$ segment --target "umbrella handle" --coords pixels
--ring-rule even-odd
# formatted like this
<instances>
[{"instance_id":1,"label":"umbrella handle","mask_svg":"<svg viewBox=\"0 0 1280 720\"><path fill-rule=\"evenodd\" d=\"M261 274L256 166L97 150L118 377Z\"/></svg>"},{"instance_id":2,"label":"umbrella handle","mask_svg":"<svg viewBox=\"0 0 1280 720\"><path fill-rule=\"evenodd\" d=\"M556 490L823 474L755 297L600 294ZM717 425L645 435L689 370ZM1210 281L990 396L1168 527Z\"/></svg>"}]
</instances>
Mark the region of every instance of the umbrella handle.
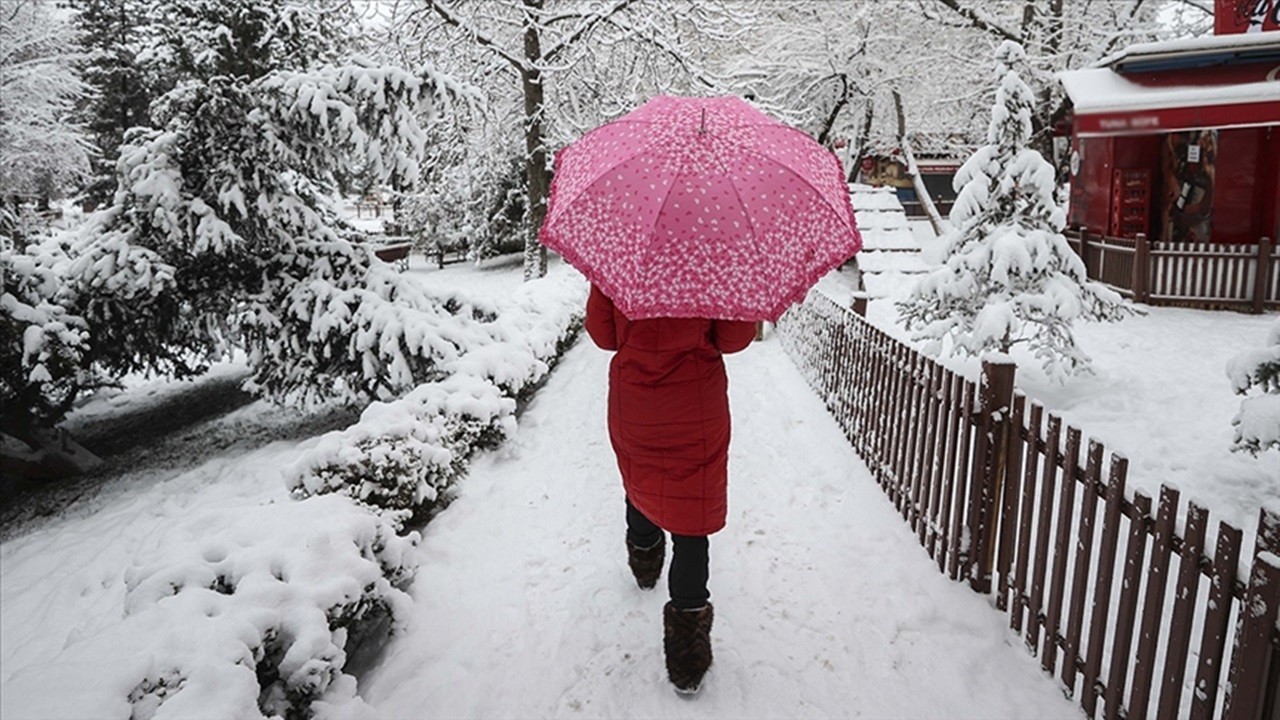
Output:
<instances>
[{"instance_id":1,"label":"umbrella handle","mask_svg":"<svg viewBox=\"0 0 1280 720\"><path fill-rule=\"evenodd\" d=\"M706 127L705 123L706 115L706 109L702 107L701 112L701 118L699 132L700 135L704 135L706 132Z\"/></svg>"}]
</instances>

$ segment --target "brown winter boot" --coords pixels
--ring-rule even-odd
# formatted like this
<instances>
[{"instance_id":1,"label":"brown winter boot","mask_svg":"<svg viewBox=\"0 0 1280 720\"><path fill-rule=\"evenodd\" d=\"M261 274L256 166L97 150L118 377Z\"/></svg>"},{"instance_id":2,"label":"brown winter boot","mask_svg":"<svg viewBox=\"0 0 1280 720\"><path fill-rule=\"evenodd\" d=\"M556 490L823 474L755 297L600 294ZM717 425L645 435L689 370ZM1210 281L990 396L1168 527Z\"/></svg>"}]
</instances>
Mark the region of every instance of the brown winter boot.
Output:
<instances>
[{"instance_id":1,"label":"brown winter boot","mask_svg":"<svg viewBox=\"0 0 1280 720\"><path fill-rule=\"evenodd\" d=\"M679 693L689 695L697 693L705 674L712 663L712 648L709 634L713 623L713 606L709 603L700 609L692 610L679 610L669 601L664 608L664 651L669 678Z\"/></svg>"},{"instance_id":2,"label":"brown winter boot","mask_svg":"<svg viewBox=\"0 0 1280 720\"><path fill-rule=\"evenodd\" d=\"M655 586L661 574L664 565L665 555L665 537L661 537L656 544L646 548L639 548L627 537L626 542L628 553L628 562L638 585L642 589L650 589Z\"/></svg>"}]
</instances>

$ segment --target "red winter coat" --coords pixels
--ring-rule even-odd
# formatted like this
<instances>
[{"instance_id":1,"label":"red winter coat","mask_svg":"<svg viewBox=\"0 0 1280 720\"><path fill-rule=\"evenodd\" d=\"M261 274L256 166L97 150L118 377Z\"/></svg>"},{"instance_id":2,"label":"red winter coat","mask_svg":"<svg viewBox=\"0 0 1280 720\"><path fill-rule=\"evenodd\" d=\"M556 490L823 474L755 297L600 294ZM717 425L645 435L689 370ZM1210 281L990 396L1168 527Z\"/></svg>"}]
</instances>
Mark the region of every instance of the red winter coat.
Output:
<instances>
[{"instance_id":1,"label":"red winter coat","mask_svg":"<svg viewBox=\"0 0 1280 720\"><path fill-rule=\"evenodd\" d=\"M745 349L755 336L755 323L687 318L657 318L632 322L619 312L608 297L593 286L588 302L585 327L596 344L605 350L617 350L610 367L608 417L610 435L628 498L639 511L656 524L674 535L706 536L724 528L727 509L727 454L731 435L726 373L721 355Z\"/></svg>"}]
</instances>

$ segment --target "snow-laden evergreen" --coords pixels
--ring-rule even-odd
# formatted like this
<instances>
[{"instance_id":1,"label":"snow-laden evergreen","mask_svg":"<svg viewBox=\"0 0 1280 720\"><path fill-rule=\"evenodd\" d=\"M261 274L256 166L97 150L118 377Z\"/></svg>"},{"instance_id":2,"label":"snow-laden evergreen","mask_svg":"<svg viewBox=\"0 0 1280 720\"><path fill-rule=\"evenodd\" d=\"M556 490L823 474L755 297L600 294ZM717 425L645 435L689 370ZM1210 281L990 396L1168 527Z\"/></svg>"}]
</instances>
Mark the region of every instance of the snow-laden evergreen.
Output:
<instances>
[{"instance_id":1,"label":"snow-laden evergreen","mask_svg":"<svg viewBox=\"0 0 1280 720\"><path fill-rule=\"evenodd\" d=\"M1232 420L1234 428L1233 450L1246 451L1255 455L1267 449L1280 450L1280 319L1270 326L1263 346L1244 351L1230 359L1226 370L1234 391L1241 396L1256 390L1260 393L1241 400L1239 411Z\"/></svg>"},{"instance_id":2,"label":"snow-laden evergreen","mask_svg":"<svg viewBox=\"0 0 1280 720\"><path fill-rule=\"evenodd\" d=\"M95 214L69 245L59 280L58 302L88 330L83 366L68 366L55 381L84 379L90 367L112 376L140 370L188 377L239 345L249 353L256 388L276 398L390 398L440 374L437 364L456 358L473 337L487 337L472 308L452 305L409 283L354 241L360 236L343 226L331 204L331 191L341 177L363 174L394 187L410 187L417 181L426 138L418 118L429 111L437 83L431 73L365 65L272 72L256 80L223 76L179 86L152 106L161 128L134 130L118 164L119 183L112 205ZM24 255L48 254L63 240L54 238ZM16 253L7 262L32 264Z\"/></svg>"},{"instance_id":3,"label":"snow-laden evergreen","mask_svg":"<svg viewBox=\"0 0 1280 720\"><path fill-rule=\"evenodd\" d=\"M953 181L959 193L949 219L956 229L948 240L947 262L921 280L908 297L897 305L904 324L936 352L949 340L951 351L974 355L1004 351L1023 343L1051 378L1088 370L1089 358L1075 343L1071 325L1078 320L1116 320L1133 311L1117 293L1086 277L1085 266L1063 237L1064 213L1054 200L1054 170L1037 151L1030 149L1031 110L1036 98L1019 74L1025 66L1025 54L1018 44L1006 41L996 52L998 86L986 143L961 168Z\"/></svg>"},{"instance_id":4,"label":"snow-laden evergreen","mask_svg":"<svg viewBox=\"0 0 1280 720\"><path fill-rule=\"evenodd\" d=\"M90 384L89 369L85 357L89 329L84 319L72 313L60 302L61 285L59 267L67 261L60 248L53 246L41 247L37 253L21 253L6 245L0 248L0 275L4 280L0 292L0 402L6 407L3 431L19 437L30 436L32 423L47 425L60 418L70 407L81 387ZM15 408L27 408L27 413L16 412Z\"/></svg>"}]
</instances>

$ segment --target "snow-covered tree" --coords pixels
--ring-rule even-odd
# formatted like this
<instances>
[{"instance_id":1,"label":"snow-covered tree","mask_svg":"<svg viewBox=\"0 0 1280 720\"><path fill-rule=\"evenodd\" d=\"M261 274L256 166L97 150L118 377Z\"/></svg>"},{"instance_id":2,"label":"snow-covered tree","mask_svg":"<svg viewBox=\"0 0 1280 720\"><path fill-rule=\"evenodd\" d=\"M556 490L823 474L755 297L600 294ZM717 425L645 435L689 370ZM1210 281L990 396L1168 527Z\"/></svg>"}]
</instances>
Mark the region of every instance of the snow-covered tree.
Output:
<instances>
[{"instance_id":1,"label":"snow-covered tree","mask_svg":"<svg viewBox=\"0 0 1280 720\"><path fill-rule=\"evenodd\" d=\"M964 73L954 73L954 65L976 59L973 47L990 47L1003 42L1016 42L1031 54L1023 76L1037 100L1032 113L1032 146L1052 161L1052 126L1065 110L1061 88L1054 75L1057 71L1089 65L1133 43L1168 37L1183 28L1171 28L1159 17L1162 6L1170 4L1144 0L1111 0L1107 2L1067 2L1060 0L922 0L908 10L902 5L909 22L922 18L930 38L929 47L921 52L918 60L931 66L947 68L947 72L931 72L926 75L950 83L948 91L932 94L908 93L916 106L912 112L917 119L934 112L939 97L947 98L944 104L968 105L976 116L987 96L964 91ZM1205 5L1201 0L1179 0L1183 3Z\"/></svg>"},{"instance_id":2,"label":"snow-covered tree","mask_svg":"<svg viewBox=\"0 0 1280 720\"><path fill-rule=\"evenodd\" d=\"M0 7L0 202L9 206L9 213L0 219L0 232L14 239L17 196L35 196L46 202L70 188L89 172L89 144L82 129L70 119L76 103L87 90L76 69L79 52L74 29L56 10L53 3L39 0L13 0Z\"/></svg>"},{"instance_id":3,"label":"snow-covered tree","mask_svg":"<svg viewBox=\"0 0 1280 720\"><path fill-rule=\"evenodd\" d=\"M546 255L535 236L545 214L550 182L551 151L598 124L630 109L656 92L687 92L718 86L707 74L708 58L724 39L747 25L753 16L753 3L691 3L679 0L498 0L470 3L446 0L397 3L396 14L388 24L404 52L423 52L437 66L482 88L490 116L473 130L483 132L485 141L477 144L488 152L517 152L524 163L527 219L524 225L526 279L545 274Z\"/></svg>"},{"instance_id":4,"label":"snow-covered tree","mask_svg":"<svg viewBox=\"0 0 1280 720\"><path fill-rule=\"evenodd\" d=\"M224 353L231 342L246 342L258 387L276 396L393 395L429 377L438 354L454 352L452 343L423 329L452 317L449 310L371 259L371 252L351 243L328 202L336 177L360 170L395 188L411 186L417 179L425 139L416 117L433 92L433 79L392 68L349 66L302 73L277 71L256 80L222 76L205 83L182 85L157 102L152 113L163 123L160 129L135 131L135 143L122 150L115 203L97 215L73 248L68 278L80 312L93 329L91 360L113 371L149 370L183 375L201 370L201 362Z\"/></svg>"},{"instance_id":5,"label":"snow-covered tree","mask_svg":"<svg viewBox=\"0 0 1280 720\"><path fill-rule=\"evenodd\" d=\"M85 78L94 91L82 111L100 153L93 184L86 195L97 203L109 201L115 189L115 164L126 132L133 127L151 127L150 104L183 81L205 81L221 75L254 79L278 69L300 70L319 64L337 62L356 37L355 30L360 27L350 2L294 3L281 0L193 0L176 4L165 0L81 0L72 6L86 52Z\"/></svg>"},{"instance_id":6,"label":"snow-covered tree","mask_svg":"<svg viewBox=\"0 0 1280 720\"><path fill-rule=\"evenodd\" d=\"M901 27L889 34L883 30L894 22L902 9L894 4L854 4L793 2L767 4L761 11L761 32L752 33L743 51L727 58L725 70L731 90L753 98L765 111L813 135L819 143L830 147L837 138L853 142L851 169L857 166L865 151L875 146L893 145L891 138L873 139L873 132L892 131L892 117L882 111L889 107L892 92L906 81L906 36Z\"/></svg>"},{"instance_id":7,"label":"snow-covered tree","mask_svg":"<svg viewBox=\"0 0 1280 720\"><path fill-rule=\"evenodd\" d=\"M1267 449L1280 450L1280 319L1269 327L1264 346L1244 351L1232 358L1226 369L1234 391L1241 396L1255 389L1261 393L1245 398L1232 422L1235 430L1232 450L1246 451L1255 455Z\"/></svg>"},{"instance_id":8,"label":"snow-covered tree","mask_svg":"<svg viewBox=\"0 0 1280 720\"><path fill-rule=\"evenodd\" d=\"M1024 67L1025 53L1017 43L1005 42L996 52L998 85L986 142L958 171L954 184L959 193L950 217L954 227L945 264L922 279L897 307L906 326L915 331L915 339L930 341L936 349L948 337L954 351L977 355L989 351L1005 352L1022 343L1039 359L1047 375L1057 377L1087 369L1090 360L1075 344L1071 326L1079 319L1116 320L1133 311L1116 292L1086 278L1085 267L1063 238L1064 216L1054 197L1054 170L1039 153L1028 147L1032 131L1031 115L1035 97L1018 72Z\"/></svg>"},{"instance_id":9,"label":"snow-covered tree","mask_svg":"<svg viewBox=\"0 0 1280 720\"><path fill-rule=\"evenodd\" d=\"M125 133L129 128L149 125L149 105L155 94L164 90L155 86L157 79L136 58L142 47L140 36L148 17L147 0L81 0L76 6L75 21L86 56L83 62L83 78L92 90L80 109L85 125L96 147L92 181L84 191L84 197L96 206L108 202L115 189L115 165Z\"/></svg>"}]
</instances>

